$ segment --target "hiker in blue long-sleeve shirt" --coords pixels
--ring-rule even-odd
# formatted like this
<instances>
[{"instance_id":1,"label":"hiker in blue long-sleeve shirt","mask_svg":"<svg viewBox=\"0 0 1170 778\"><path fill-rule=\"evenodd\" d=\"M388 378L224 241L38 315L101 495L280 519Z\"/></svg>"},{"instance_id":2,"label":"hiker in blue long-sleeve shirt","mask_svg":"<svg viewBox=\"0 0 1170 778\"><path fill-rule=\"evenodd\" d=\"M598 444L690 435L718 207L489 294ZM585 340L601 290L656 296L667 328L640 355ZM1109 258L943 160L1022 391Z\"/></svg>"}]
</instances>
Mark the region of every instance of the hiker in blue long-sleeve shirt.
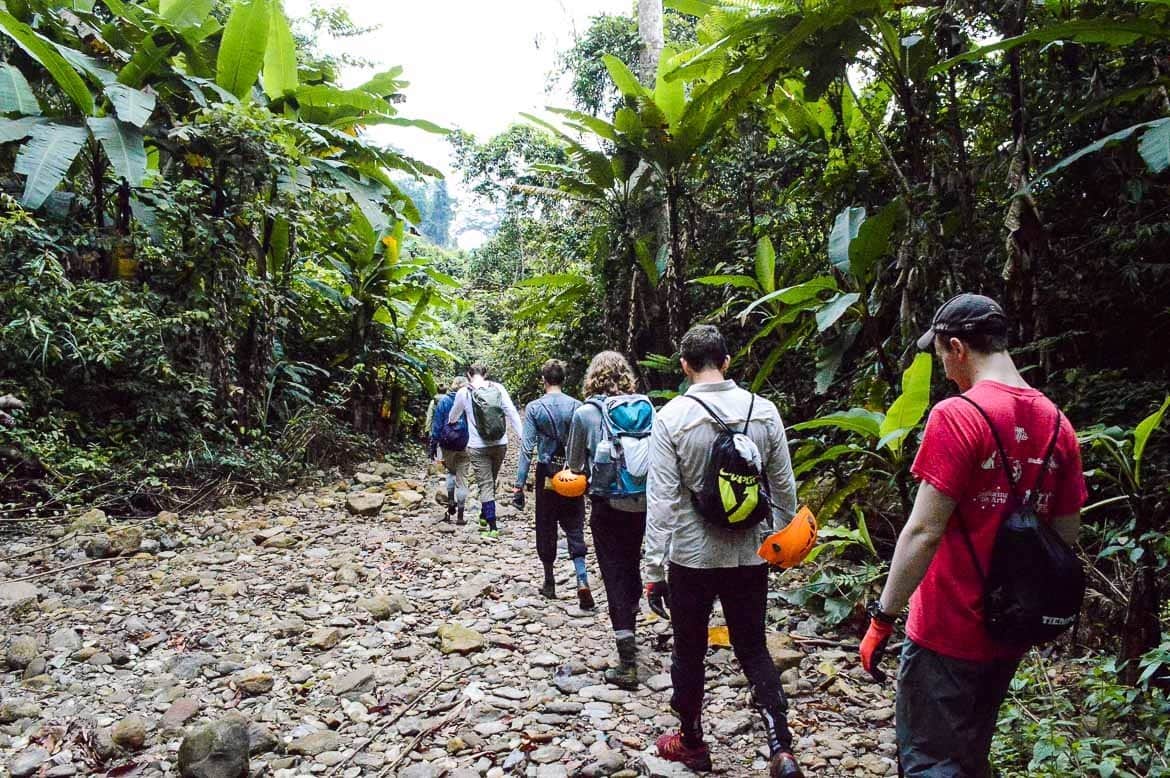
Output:
<instances>
[{"instance_id":1,"label":"hiker in blue long-sleeve shirt","mask_svg":"<svg viewBox=\"0 0 1170 778\"><path fill-rule=\"evenodd\" d=\"M430 432L430 456L437 461L442 462L447 470L446 483L448 496L446 518L449 522L455 516L457 524L465 524L464 511L468 488L467 480L470 461L466 448L466 434L463 439L463 448L455 449L443 446L444 430L448 425L448 418L457 394L468 382L464 376L458 376L451 383L448 392L437 401L432 416ZM467 422L462 422L465 429Z\"/></svg>"},{"instance_id":2,"label":"hiker in blue long-sleeve shirt","mask_svg":"<svg viewBox=\"0 0 1170 778\"><path fill-rule=\"evenodd\" d=\"M584 497L566 498L553 491L550 479L564 467L566 449L572 416L582 402L562 392L565 376L565 366L559 360L550 360L542 366L541 373L545 388L544 396L528 404L525 411L518 473L513 494L513 504L520 510L524 505L524 489L535 453L536 508L536 538L537 554L543 566L544 578L541 594L547 598L556 598L553 568L557 554L557 525L565 532L569 555L574 565L580 607L586 610L594 608L594 601L589 587L585 563L587 548L584 538Z\"/></svg>"}]
</instances>

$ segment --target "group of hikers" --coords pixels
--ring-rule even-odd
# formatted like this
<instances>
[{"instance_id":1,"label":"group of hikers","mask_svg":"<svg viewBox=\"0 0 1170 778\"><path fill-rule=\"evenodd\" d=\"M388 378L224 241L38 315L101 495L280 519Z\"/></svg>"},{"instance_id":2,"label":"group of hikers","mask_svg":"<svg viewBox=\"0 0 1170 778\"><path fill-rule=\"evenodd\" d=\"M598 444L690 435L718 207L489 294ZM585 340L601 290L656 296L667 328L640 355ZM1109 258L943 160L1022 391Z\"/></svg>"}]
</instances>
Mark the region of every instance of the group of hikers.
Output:
<instances>
[{"instance_id":1,"label":"group of hikers","mask_svg":"<svg viewBox=\"0 0 1170 778\"><path fill-rule=\"evenodd\" d=\"M700 772L713 769L702 721L709 623L716 598L766 736L772 778L802 777L788 723L788 702L766 640L770 545L789 565L800 561L815 541L815 529L799 526L796 485L783 419L774 403L729 381L730 351L717 327L698 324L678 344L687 390L658 409L641 393L626 357L612 350L598 353L585 371L582 401L565 394L565 365L552 359L540 368L545 394L527 405L522 420L508 392L475 363L435 402L430 427L431 455L447 469L447 517L462 525L470 478L479 490L481 535L499 538L496 488L511 425L522 443L511 503L523 510L526 484L535 464L535 542L545 579L540 594L555 599L558 529L565 537L581 609L595 608L586 567L585 513L588 497L591 534L616 646L617 664L605 672L606 683L632 690L639 686L636 631L642 595L653 613L670 620L673 634L671 705L681 725L656 740L658 755ZM896 730L900 774L924 778L991 778L989 754L999 709L1025 650L1067 629L1079 607L1080 568L1068 546L1075 542L1086 492L1074 429L1050 400L1023 380L1007 350L1009 321L999 303L981 295L962 294L941 306L917 346L936 355L962 394L938 403L930 413L911 472L922 482L896 546L884 590L867 608L869 624L858 653L862 667L878 681L886 680L880 664L896 623L909 604L896 696Z\"/></svg>"}]
</instances>

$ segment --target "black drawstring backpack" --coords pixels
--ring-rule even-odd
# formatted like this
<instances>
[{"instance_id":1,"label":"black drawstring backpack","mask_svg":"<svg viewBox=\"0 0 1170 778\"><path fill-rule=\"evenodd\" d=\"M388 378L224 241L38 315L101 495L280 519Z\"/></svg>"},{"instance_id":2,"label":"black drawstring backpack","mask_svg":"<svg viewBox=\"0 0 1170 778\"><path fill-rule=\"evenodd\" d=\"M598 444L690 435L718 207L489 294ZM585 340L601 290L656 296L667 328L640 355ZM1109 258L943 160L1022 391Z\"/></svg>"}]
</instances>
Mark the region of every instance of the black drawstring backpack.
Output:
<instances>
[{"instance_id":1,"label":"black drawstring backpack","mask_svg":"<svg viewBox=\"0 0 1170 778\"><path fill-rule=\"evenodd\" d=\"M965 523L960 517L959 527L976 569L983 583L983 604L986 629L994 640L1014 645L1033 646L1053 640L1074 624L1079 614L1085 589L1085 575L1078 556L1047 522L1040 520L1036 511L1039 494L1051 462L1059 435L1062 416L1058 409L1052 437L1048 445L1035 485L1026 500L1021 494L1000 437L988 414L970 398L959 395L978 410L991 430L1009 486L1010 496L1005 510L1006 515L997 532L986 574L980 564Z\"/></svg>"},{"instance_id":2,"label":"black drawstring backpack","mask_svg":"<svg viewBox=\"0 0 1170 778\"><path fill-rule=\"evenodd\" d=\"M693 504L699 515L715 526L725 529L741 529L751 527L771 518L769 485L764 473L761 453L748 434L755 398L753 394L742 432L733 429L699 397L689 394L684 396L697 402L720 427L707 460L700 489L691 496Z\"/></svg>"}]
</instances>

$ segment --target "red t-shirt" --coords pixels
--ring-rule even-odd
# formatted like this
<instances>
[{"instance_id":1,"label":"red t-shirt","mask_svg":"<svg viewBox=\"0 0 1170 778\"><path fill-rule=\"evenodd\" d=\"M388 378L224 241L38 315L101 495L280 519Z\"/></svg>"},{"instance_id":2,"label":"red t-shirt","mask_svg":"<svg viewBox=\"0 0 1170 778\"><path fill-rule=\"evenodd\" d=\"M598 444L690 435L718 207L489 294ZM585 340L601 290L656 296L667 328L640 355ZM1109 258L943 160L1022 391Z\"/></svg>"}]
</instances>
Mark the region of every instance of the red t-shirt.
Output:
<instances>
[{"instance_id":1,"label":"red t-shirt","mask_svg":"<svg viewBox=\"0 0 1170 778\"><path fill-rule=\"evenodd\" d=\"M993 641L984 628L982 612L982 581L958 525L964 521L983 571L988 569L993 545L1011 489L986 420L967 402L954 396L935 405L930 414L911 473L958 502L923 581L911 598L907 634L915 642L939 654L971 662L1021 656L1025 649ZM1036 389L1012 387L994 381L980 381L965 393L991 417L1017 478L1021 497L1032 491L1054 429L1057 410L1048 398ZM1079 513L1087 496L1076 434L1069 421L1063 417L1049 472L1040 491L1037 510L1042 519Z\"/></svg>"}]
</instances>

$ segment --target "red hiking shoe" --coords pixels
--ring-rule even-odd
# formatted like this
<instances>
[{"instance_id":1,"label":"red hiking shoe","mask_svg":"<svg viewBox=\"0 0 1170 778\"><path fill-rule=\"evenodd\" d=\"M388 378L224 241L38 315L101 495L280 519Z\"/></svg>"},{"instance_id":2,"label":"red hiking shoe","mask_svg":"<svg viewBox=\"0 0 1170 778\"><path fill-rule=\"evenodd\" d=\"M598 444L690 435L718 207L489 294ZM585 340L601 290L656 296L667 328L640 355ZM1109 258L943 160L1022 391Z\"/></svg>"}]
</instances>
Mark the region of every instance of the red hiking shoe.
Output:
<instances>
[{"instance_id":1,"label":"red hiking shoe","mask_svg":"<svg viewBox=\"0 0 1170 778\"><path fill-rule=\"evenodd\" d=\"M772 757L769 764L769 778L805 778L797 763L794 756L790 752L782 751Z\"/></svg>"},{"instance_id":2,"label":"red hiking shoe","mask_svg":"<svg viewBox=\"0 0 1170 778\"><path fill-rule=\"evenodd\" d=\"M705 743L698 747L689 747L683 741L681 733L665 734L657 739L656 744L659 756L667 760L680 763L692 770L698 772L710 771L712 767L709 750Z\"/></svg>"}]
</instances>

